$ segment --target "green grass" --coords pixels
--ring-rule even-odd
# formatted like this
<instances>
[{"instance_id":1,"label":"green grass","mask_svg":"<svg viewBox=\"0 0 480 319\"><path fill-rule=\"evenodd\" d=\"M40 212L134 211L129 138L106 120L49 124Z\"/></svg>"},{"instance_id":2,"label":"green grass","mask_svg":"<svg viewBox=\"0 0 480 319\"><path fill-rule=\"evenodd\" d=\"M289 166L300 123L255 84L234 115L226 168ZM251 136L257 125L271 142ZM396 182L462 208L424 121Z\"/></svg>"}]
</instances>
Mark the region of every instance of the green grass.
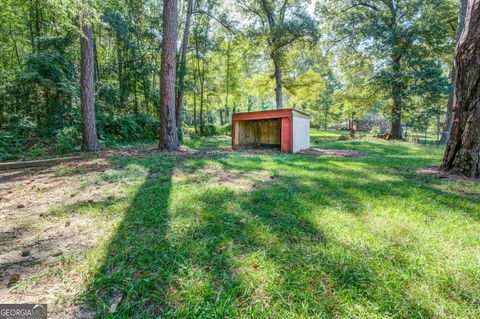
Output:
<instances>
[{"instance_id":1,"label":"green grass","mask_svg":"<svg viewBox=\"0 0 480 319\"><path fill-rule=\"evenodd\" d=\"M108 235L101 244L78 257L83 260L81 271L85 278L85 291L78 295L78 302L95 311L99 317L178 318L472 318L480 317L480 183L471 181L450 181L417 174L415 170L439 165L443 150L437 147L378 141L321 141L315 147L362 150L367 156L360 158L317 158L298 155L259 155L232 153L216 158L184 157L117 158L113 163L126 174L98 176L98 182L115 179L119 189L125 189L128 197L103 203L89 203L55 211L55 219L69 214L89 214L95 217L100 227L109 227ZM192 148L228 145L228 138L186 142Z\"/></svg>"},{"instance_id":2,"label":"green grass","mask_svg":"<svg viewBox=\"0 0 480 319\"><path fill-rule=\"evenodd\" d=\"M326 131L322 129L311 129L311 138L313 142L317 142L335 140L349 139L350 135L350 131L344 130L326 130ZM368 133L364 132L356 132L356 137L362 137L366 135Z\"/></svg>"}]
</instances>

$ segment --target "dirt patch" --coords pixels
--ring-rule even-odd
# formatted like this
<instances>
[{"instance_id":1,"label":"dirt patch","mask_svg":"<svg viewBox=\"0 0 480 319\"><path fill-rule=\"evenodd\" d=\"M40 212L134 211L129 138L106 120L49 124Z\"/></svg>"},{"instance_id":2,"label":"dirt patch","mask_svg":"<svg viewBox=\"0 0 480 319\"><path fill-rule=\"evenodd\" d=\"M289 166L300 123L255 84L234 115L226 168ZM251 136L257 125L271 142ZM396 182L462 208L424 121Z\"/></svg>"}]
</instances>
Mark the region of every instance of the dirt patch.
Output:
<instances>
[{"instance_id":1,"label":"dirt patch","mask_svg":"<svg viewBox=\"0 0 480 319\"><path fill-rule=\"evenodd\" d=\"M459 180L473 180L473 179L457 175L453 175L443 171L437 168L428 168L430 169L425 169L417 170L416 174L423 175L428 175L436 177L442 179L450 180L454 181Z\"/></svg>"},{"instance_id":2,"label":"dirt patch","mask_svg":"<svg viewBox=\"0 0 480 319\"><path fill-rule=\"evenodd\" d=\"M176 157L185 156L190 156L196 154L200 152L190 149L186 148L182 148L177 151L162 151L157 148L149 148L151 149L137 150L107 150L99 152L99 156L104 157L134 157L139 159L152 156L178 156Z\"/></svg>"},{"instance_id":3,"label":"dirt patch","mask_svg":"<svg viewBox=\"0 0 480 319\"><path fill-rule=\"evenodd\" d=\"M349 158L362 157L365 155L363 152L352 150L327 149L311 148L309 149L298 152L298 154L317 157L322 157L345 158Z\"/></svg>"},{"instance_id":4,"label":"dirt patch","mask_svg":"<svg viewBox=\"0 0 480 319\"><path fill-rule=\"evenodd\" d=\"M215 186L226 186L236 190L246 191L250 191L261 188L266 183L275 179L275 177L264 171L248 171L230 170L226 169L222 166L208 166L203 168L190 172L179 169L173 174L174 178L179 180L177 182L190 183L208 183Z\"/></svg>"},{"instance_id":5,"label":"dirt patch","mask_svg":"<svg viewBox=\"0 0 480 319\"><path fill-rule=\"evenodd\" d=\"M98 244L106 234L100 229L92 216L75 214L74 207L88 203L94 204L99 201L107 202L114 198L121 198L125 195L111 182L95 182L96 178L105 172L114 172L119 171L105 158L92 158L78 161L65 163L51 167L35 168L0 172L0 303L49 303L49 317L72 317L78 310L74 310L73 299L85 280L70 264L80 262L82 254ZM61 207L73 207L65 211L65 216L56 217L52 216L52 210Z\"/></svg>"}]
</instances>

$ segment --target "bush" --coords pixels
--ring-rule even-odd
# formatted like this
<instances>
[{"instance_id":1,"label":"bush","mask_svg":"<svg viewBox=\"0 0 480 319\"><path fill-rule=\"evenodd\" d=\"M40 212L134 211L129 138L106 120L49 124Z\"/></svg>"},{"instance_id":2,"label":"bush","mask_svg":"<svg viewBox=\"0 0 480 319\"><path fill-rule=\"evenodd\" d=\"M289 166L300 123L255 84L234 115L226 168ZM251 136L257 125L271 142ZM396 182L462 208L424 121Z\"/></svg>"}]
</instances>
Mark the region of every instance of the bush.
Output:
<instances>
[{"instance_id":1,"label":"bush","mask_svg":"<svg viewBox=\"0 0 480 319\"><path fill-rule=\"evenodd\" d=\"M221 126L219 125L215 125L209 124L207 125L199 126L198 125L196 133L193 126L186 126L186 124L183 128L183 131L184 135L187 135L194 138L195 137L201 137L224 136L230 136L231 134L231 130L232 126L230 124Z\"/></svg>"},{"instance_id":2,"label":"bush","mask_svg":"<svg viewBox=\"0 0 480 319\"><path fill-rule=\"evenodd\" d=\"M159 130L159 121L147 114L129 115L121 115L99 114L97 121L97 127L99 138L108 144L122 142L131 141L152 140L157 138Z\"/></svg>"},{"instance_id":3,"label":"bush","mask_svg":"<svg viewBox=\"0 0 480 319\"><path fill-rule=\"evenodd\" d=\"M0 161L9 160L13 160L18 158L18 153L22 153L25 149L24 145L18 135L14 133L0 131Z\"/></svg>"},{"instance_id":4,"label":"bush","mask_svg":"<svg viewBox=\"0 0 480 319\"><path fill-rule=\"evenodd\" d=\"M56 143L56 147L61 154L72 153L70 152L79 151L82 137L80 130L76 127L66 127L57 131L55 137Z\"/></svg>"},{"instance_id":5,"label":"bush","mask_svg":"<svg viewBox=\"0 0 480 319\"><path fill-rule=\"evenodd\" d=\"M5 131L10 133L12 136L23 137L35 137L37 132L37 128L35 124L30 117L20 114L13 114L8 116L5 121L0 128Z\"/></svg>"},{"instance_id":6,"label":"bush","mask_svg":"<svg viewBox=\"0 0 480 319\"><path fill-rule=\"evenodd\" d=\"M381 138L383 137L383 133L382 131L379 127L376 127L372 128L368 134L369 137L377 138Z\"/></svg>"}]
</instances>

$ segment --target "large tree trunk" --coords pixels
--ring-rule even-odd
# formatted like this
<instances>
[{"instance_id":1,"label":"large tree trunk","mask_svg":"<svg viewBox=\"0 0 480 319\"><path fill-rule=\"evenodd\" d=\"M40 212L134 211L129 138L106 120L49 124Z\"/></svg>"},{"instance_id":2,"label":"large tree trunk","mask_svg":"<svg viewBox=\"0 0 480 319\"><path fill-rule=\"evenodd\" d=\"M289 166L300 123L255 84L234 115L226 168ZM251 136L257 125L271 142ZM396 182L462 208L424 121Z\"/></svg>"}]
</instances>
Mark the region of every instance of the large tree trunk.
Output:
<instances>
[{"instance_id":1,"label":"large tree trunk","mask_svg":"<svg viewBox=\"0 0 480 319\"><path fill-rule=\"evenodd\" d=\"M403 138L402 133L402 128L401 126L403 101L402 96L403 92L402 85L398 81L394 81L392 85L392 106L390 118L391 126L390 134L388 135L388 139L395 140L399 140ZM395 55L392 59L392 68L394 76L398 76L400 73L401 56Z\"/></svg>"},{"instance_id":2,"label":"large tree trunk","mask_svg":"<svg viewBox=\"0 0 480 319\"><path fill-rule=\"evenodd\" d=\"M94 104L94 49L92 26L87 22L82 28L83 33L80 38L81 50L81 101L82 109L83 149L89 151L99 151L99 146L97 137Z\"/></svg>"},{"instance_id":3,"label":"large tree trunk","mask_svg":"<svg viewBox=\"0 0 480 319\"><path fill-rule=\"evenodd\" d=\"M282 82L282 77L281 64L278 57L274 54L272 54L272 58L274 63L274 73L276 85L275 89L276 97L276 105L277 109L282 109L283 107L283 103Z\"/></svg>"},{"instance_id":4,"label":"large tree trunk","mask_svg":"<svg viewBox=\"0 0 480 319\"><path fill-rule=\"evenodd\" d=\"M193 0L188 0L188 7L186 16L185 27L183 36L182 45L181 58L179 71L178 90L176 104L176 122L178 130L181 131L182 121L183 95L184 97L184 87L186 68L187 50L189 41L190 29L190 22L193 11Z\"/></svg>"},{"instance_id":5,"label":"large tree trunk","mask_svg":"<svg viewBox=\"0 0 480 319\"><path fill-rule=\"evenodd\" d=\"M402 86L398 79L400 78L401 72L401 68L402 56L398 54L398 50L397 46L399 46L401 42L401 37L396 33L397 25L397 21L398 7L393 0L389 0L389 7L391 19L390 24L390 31L393 35L392 40L393 44L392 51L392 68L393 76L395 79L391 86L392 104L390 119L391 129L387 139L396 140L403 139L401 123L402 118L403 97L402 99L403 90Z\"/></svg>"},{"instance_id":6,"label":"large tree trunk","mask_svg":"<svg viewBox=\"0 0 480 319\"><path fill-rule=\"evenodd\" d=\"M446 111L445 121L442 132L441 138L439 142L441 144L446 144L448 141L451 129L452 121L452 113L454 97L454 89L453 86L450 92ZM467 4L468 0L460 0L460 6L458 16L458 20L455 37L455 41L458 43L460 37L464 27L465 23L465 19L467 8ZM456 83L455 82L455 73L456 75L455 64L450 73L450 79L452 84Z\"/></svg>"},{"instance_id":7,"label":"large tree trunk","mask_svg":"<svg viewBox=\"0 0 480 319\"><path fill-rule=\"evenodd\" d=\"M480 177L480 58L480 0L469 0L464 29L457 46L455 62L456 72L455 91L453 107L453 120L452 129L441 169L451 173L472 177Z\"/></svg>"},{"instance_id":8,"label":"large tree trunk","mask_svg":"<svg viewBox=\"0 0 480 319\"><path fill-rule=\"evenodd\" d=\"M402 102L400 98L394 96L393 101L391 115L391 128L390 133L388 137L388 139L395 140L399 140L403 138L402 134L401 119L402 106Z\"/></svg>"},{"instance_id":9,"label":"large tree trunk","mask_svg":"<svg viewBox=\"0 0 480 319\"><path fill-rule=\"evenodd\" d=\"M167 150L179 150L179 145L175 115L175 94L176 72L176 52L177 30L177 0L164 0L163 11L163 31L162 54L160 82L160 139L159 148Z\"/></svg>"}]
</instances>

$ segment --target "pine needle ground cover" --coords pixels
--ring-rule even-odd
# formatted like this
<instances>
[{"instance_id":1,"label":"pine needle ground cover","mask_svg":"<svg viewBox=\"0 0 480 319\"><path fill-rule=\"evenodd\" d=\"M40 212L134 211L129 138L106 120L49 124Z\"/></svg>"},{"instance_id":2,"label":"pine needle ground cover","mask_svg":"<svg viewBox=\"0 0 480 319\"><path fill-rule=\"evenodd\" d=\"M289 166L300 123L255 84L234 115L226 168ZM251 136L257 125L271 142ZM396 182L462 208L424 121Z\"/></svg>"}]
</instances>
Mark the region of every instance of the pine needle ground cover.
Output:
<instances>
[{"instance_id":1,"label":"pine needle ground cover","mask_svg":"<svg viewBox=\"0 0 480 319\"><path fill-rule=\"evenodd\" d=\"M357 141L318 141L314 147L322 148L360 150L365 156L352 158L336 158L295 155L216 152L209 155L165 156L121 156L108 158L108 168L99 172L75 168L55 168L54 176L74 176L78 181L77 192L93 187L98 193L95 200L83 200L66 205L50 205L47 212L28 232L40 231L45 223L64 225L68 221L79 224L76 251L52 257L35 270L43 276L25 275L7 291L1 289L2 297L22 296L47 280L53 283L69 282L68 289L61 289L54 297L56 311L82 312L100 317L177 318L472 318L480 316L480 182L468 180L455 180L417 173L421 169L439 166L443 151L440 147L369 140ZM228 145L229 139L188 142L191 148L203 148L206 144L219 147ZM89 232L88 238L79 236Z\"/></svg>"}]
</instances>

